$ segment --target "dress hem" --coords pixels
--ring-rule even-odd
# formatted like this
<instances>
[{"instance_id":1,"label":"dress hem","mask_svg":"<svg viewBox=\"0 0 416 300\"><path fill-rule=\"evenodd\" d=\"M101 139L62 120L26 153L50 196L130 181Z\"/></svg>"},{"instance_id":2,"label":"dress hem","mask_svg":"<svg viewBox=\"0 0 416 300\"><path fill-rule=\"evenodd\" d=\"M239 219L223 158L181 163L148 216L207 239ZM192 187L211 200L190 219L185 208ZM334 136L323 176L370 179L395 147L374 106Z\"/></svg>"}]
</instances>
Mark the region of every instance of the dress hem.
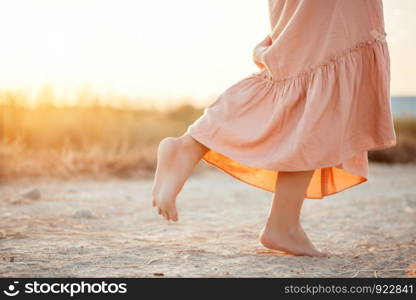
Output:
<instances>
[{"instance_id":1,"label":"dress hem","mask_svg":"<svg viewBox=\"0 0 416 300\"><path fill-rule=\"evenodd\" d=\"M353 187L365 182L368 181L368 177L361 174L354 173L354 172L349 170L337 167L336 166L341 164L349 158L343 158L336 163L329 165L320 166L303 170L293 170L273 169L250 163L244 162L241 160L234 159L232 155L226 154L224 152L217 150L208 142L199 136L195 134L188 131L188 134L198 142L207 147L211 151L218 153L240 164L253 168L261 169L278 172L291 172L313 170L328 168L334 168L342 170L354 176L357 176L358 182L338 190L335 192L322 194L322 197L312 197L305 194L305 198L312 199L323 199L324 197L332 195ZM270 192L274 192L274 191L255 184L247 180L245 180L235 175L231 172L224 168L207 159L206 159L205 155L201 158L204 162L214 167L239 180L245 183L264 190ZM348 157L351 158L358 154L366 151L386 149L396 145L395 141L391 142L382 144L375 144L377 143L370 144L356 151Z\"/></svg>"}]
</instances>

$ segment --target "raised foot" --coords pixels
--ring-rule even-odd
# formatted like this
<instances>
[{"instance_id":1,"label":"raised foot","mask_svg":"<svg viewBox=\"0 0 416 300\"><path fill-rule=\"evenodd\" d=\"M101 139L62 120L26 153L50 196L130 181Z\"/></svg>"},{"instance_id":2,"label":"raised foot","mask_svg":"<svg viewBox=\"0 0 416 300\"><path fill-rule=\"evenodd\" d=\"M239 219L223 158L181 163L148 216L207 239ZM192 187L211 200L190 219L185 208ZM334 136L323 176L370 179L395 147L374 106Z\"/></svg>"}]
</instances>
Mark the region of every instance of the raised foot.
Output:
<instances>
[{"instance_id":1,"label":"raised foot","mask_svg":"<svg viewBox=\"0 0 416 300\"><path fill-rule=\"evenodd\" d=\"M176 207L176 198L181 189L180 181L178 180L180 171L180 153L181 143L180 139L168 137L162 140L159 144L157 155L157 164L154 182L152 188L152 205L157 208L158 214L163 216L167 220L178 221L178 215Z\"/></svg>"},{"instance_id":2,"label":"raised foot","mask_svg":"<svg viewBox=\"0 0 416 300\"><path fill-rule=\"evenodd\" d=\"M274 250L282 251L293 255L300 256L323 257L329 256L329 253L317 250L310 241L301 227L291 230L283 230L275 229L271 230L267 228L263 229L259 236L259 240L261 244L267 248Z\"/></svg>"}]
</instances>

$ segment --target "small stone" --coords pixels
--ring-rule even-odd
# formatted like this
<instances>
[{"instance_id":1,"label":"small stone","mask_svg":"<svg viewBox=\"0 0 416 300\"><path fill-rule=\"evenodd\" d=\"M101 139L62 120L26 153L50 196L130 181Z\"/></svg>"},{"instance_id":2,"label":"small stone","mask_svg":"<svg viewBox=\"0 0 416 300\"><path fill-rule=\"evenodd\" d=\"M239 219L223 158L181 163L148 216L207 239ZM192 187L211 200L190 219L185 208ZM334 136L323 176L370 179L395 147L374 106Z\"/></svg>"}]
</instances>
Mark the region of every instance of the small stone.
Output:
<instances>
[{"instance_id":1,"label":"small stone","mask_svg":"<svg viewBox=\"0 0 416 300\"><path fill-rule=\"evenodd\" d=\"M73 216L75 218L91 219L95 218L95 217L90 210L85 209L81 209L81 210L76 211Z\"/></svg>"},{"instance_id":2,"label":"small stone","mask_svg":"<svg viewBox=\"0 0 416 300\"><path fill-rule=\"evenodd\" d=\"M22 193L21 192L21 197L32 200L39 200L41 198L41 194L38 188L32 188L28 190Z\"/></svg>"},{"instance_id":3,"label":"small stone","mask_svg":"<svg viewBox=\"0 0 416 300\"><path fill-rule=\"evenodd\" d=\"M155 276L159 276L160 277L164 276L164 273L156 272L152 274Z\"/></svg>"},{"instance_id":4,"label":"small stone","mask_svg":"<svg viewBox=\"0 0 416 300\"><path fill-rule=\"evenodd\" d=\"M30 199L26 199L21 197L20 198L14 199L9 203L12 203L14 205L21 205L30 204L31 202L31 200Z\"/></svg>"}]
</instances>

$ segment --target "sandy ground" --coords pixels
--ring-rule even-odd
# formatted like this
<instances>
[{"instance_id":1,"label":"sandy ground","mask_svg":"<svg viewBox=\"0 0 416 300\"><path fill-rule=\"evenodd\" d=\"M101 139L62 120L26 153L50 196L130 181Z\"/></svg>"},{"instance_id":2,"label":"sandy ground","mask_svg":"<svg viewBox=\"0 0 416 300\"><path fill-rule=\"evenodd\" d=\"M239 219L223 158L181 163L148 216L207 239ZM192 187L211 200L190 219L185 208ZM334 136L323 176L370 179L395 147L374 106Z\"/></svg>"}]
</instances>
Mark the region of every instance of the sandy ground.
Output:
<instances>
[{"instance_id":1,"label":"sandy ground","mask_svg":"<svg viewBox=\"0 0 416 300\"><path fill-rule=\"evenodd\" d=\"M152 277L156 276L177 277L401 277L416 277L416 165L390 166L371 164L370 169L370 178L368 182L322 200L307 199L303 211L302 219L305 229L319 248L327 249L333 255L328 258L316 258L287 256L264 249L258 242L257 237L267 214L272 194L241 182L215 169L195 173L186 184L178 199L180 218L179 223L170 223L161 219L152 208L150 195L151 179L132 180L89 181L81 180L62 181L46 180L31 182L18 182L0 186L0 277ZM34 188L39 189L41 198L36 200L24 198L20 194Z\"/></svg>"}]
</instances>

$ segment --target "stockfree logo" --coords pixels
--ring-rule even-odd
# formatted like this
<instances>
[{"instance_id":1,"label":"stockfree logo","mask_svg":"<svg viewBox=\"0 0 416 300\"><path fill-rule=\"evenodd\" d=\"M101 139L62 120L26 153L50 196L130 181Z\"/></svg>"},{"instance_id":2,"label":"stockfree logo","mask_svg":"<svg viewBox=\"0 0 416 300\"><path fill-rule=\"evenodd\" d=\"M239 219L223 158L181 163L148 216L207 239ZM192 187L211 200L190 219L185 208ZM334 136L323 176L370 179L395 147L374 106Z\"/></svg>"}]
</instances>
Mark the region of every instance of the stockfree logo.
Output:
<instances>
[{"instance_id":1,"label":"stockfree logo","mask_svg":"<svg viewBox=\"0 0 416 300\"><path fill-rule=\"evenodd\" d=\"M18 281L14 281L12 285L11 283L8 287L8 289L3 291L5 295L10 296L15 296L19 294L19 290L16 290L16 286L19 282Z\"/></svg>"}]
</instances>

